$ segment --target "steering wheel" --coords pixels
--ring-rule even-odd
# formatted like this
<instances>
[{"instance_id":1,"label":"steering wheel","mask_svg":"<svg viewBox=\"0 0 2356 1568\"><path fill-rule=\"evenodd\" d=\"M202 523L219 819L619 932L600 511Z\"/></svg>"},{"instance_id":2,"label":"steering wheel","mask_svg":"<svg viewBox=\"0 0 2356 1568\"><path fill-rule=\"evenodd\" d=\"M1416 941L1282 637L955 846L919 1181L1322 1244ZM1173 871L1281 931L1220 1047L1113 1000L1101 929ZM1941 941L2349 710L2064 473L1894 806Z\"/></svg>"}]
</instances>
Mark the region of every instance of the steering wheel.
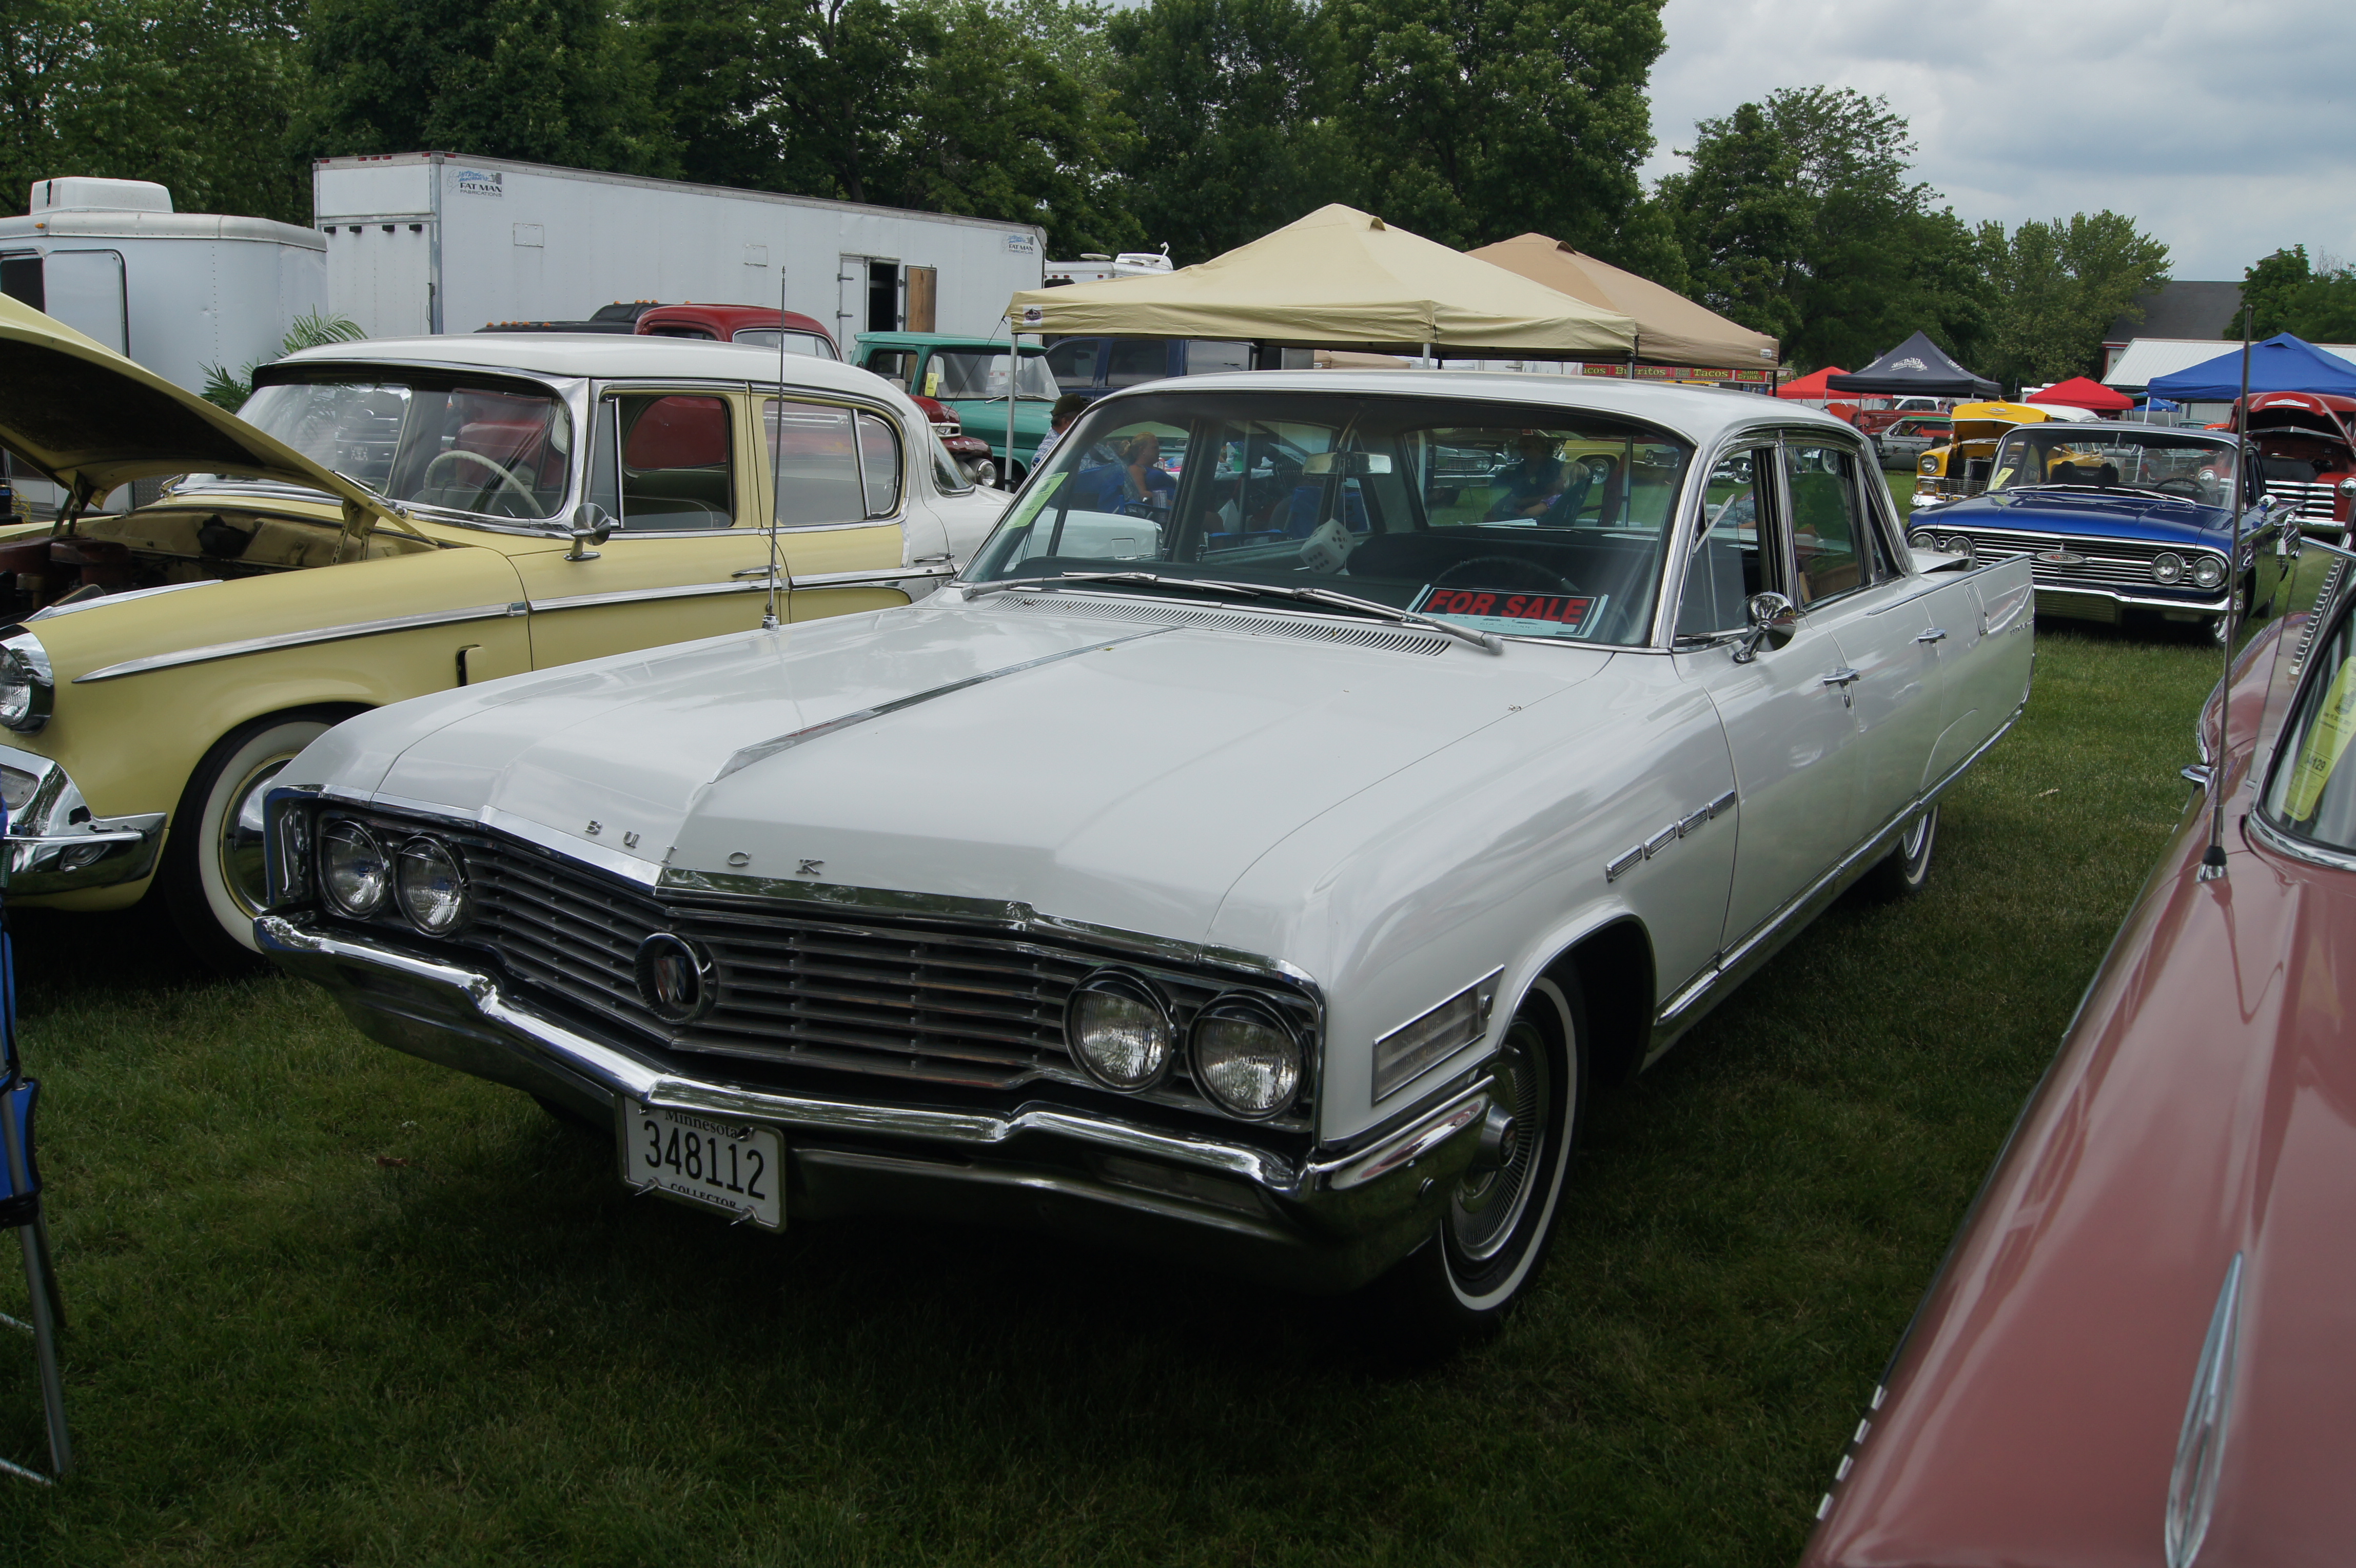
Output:
<instances>
[{"instance_id":1,"label":"steering wheel","mask_svg":"<svg viewBox=\"0 0 2356 1568\"><path fill-rule=\"evenodd\" d=\"M2198 499L2200 492L2197 481L2186 476L2173 476L2153 482L2150 488L2163 493L2179 493L2190 499ZM2179 491L2172 487L2181 487Z\"/></svg>"},{"instance_id":2,"label":"steering wheel","mask_svg":"<svg viewBox=\"0 0 2356 1568\"><path fill-rule=\"evenodd\" d=\"M539 503L531 489L511 472L494 460L481 454L463 449L454 449L438 455L429 462L420 481L420 489L432 488L436 471L445 464L459 460L470 461L488 470L494 475L497 487L512 490L531 509L533 516L539 513Z\"/></svg>"},{"instance_id":3,"label":"steering wheel","mask_svg":"<svg viewBox=\"0 0 2356 1568\"><path fill-rule=\"evenodd\" d=\"M1572 582L1525 558L1504 555L1487 555L1470 558L1452 565L1433 579L1433 586L1466 585L1534 588L1573 596L1580 591ZM1518 582L1484 581L1475 585L1457 585L1450 580L1478 568L1498 568L1509 578L1519 578Z\"/></svg>"}]
</instances>

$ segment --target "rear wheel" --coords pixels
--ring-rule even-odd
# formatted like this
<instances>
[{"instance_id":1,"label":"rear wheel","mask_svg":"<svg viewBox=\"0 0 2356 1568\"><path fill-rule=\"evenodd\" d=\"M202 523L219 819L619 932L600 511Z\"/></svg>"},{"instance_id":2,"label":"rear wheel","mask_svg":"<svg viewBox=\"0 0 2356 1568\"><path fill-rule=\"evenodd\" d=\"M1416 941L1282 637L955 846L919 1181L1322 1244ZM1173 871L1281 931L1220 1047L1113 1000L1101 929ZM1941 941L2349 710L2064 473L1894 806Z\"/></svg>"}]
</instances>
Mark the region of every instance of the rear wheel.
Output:
<instances>
[{"instance_id":1,"label":"rear wheel","mask_svg":"<svg viewBox=\"0 0 2356 1568\"><path fill-rule=\"evenodd\" d=\"M1861 885L1870 897L1889 901L1913 897L1926 886L1938 827L1939 807L1935 802L1912 819L1901 832L1897 844L1863 877Z\"/></svg>"},{"instance_id":2,"label":"rear wheel","mask_svg":"<svg viewBox=\"0 0 2356 1568\"><path fill-rule=\"evenodd\" d=\"M1494 1169L1467 1175L1458 1182L1433 1237L1382 1282L1410 1334L1425 1348L1442 1350L1494 1331L1537 1270L1551 1240L1566 1172L1583 1112L1587 1069L1583 1005L1574 976L1534 984L1505 1032L1494 1072L1494 1102L1514 1117L1512 1139Z\"/></svg>"},{"instance_id":3,"label":"rear wheel","mask_svg":"<svg viewBox=\"0 0 2356 1568\"><path fill-rule=\"evenodd\" d=\"M218 968L248 966L257 950L251 928L264 901L262 839L264 795L284 766L342 715L338 712L308 709L259 719L232 731L210 750L192 776L174 815L159 873L159 885L176 929L199 958Z\"/></svg>"}]
</instances>

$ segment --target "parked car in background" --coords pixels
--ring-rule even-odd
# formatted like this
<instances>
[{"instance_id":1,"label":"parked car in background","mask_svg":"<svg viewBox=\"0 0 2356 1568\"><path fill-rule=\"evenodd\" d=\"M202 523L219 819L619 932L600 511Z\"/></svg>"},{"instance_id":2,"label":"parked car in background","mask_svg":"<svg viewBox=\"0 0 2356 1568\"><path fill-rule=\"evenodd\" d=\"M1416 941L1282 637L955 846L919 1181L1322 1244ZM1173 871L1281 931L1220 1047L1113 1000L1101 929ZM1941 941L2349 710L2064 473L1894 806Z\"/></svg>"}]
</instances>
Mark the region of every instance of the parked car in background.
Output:
<instances>
[{"instance_id":1,"label":"parked car in background","mask_svg":"<svg viewBox=\"0 0 2356 1568\"><path fill-rule=\"evenodd\" d=\"M8 806L10 903L89 910L123 908L155 889L192 943L220 957L251 946L261 886L261 797L282 765L332 724L373 706L522 671L758 625L770 600L774 507L782 617L798 621L905 603L935 587L986 535L1001 505L958 475L913 403L882 381L833 361L797 358L781 393L775 350L648 337L466 336L366 341L305 351L264 367L240 419L11 300L0 300L0 369L31 395L0 416L0 442L77 498L55 523L0 529L0 587L9 596L0 649L0 784ZM179 474L155 503L115 515L91 509L120 486Z\"/></svg>"},{"instance_id":2,"label":"parked car in background","mask_svg":"<svg viewBox=\"0 0 2356 1568\"><path fill-rule=\"evenodd\" d=\"M852 352L855 363L908 391L937 400L958 416L964 434L989 443L988 467L976 469L979 482L1017 489L1029 473L1039 444L1048 433L1050 410L1059 392L1040 347L1022 345L1014 394L1012 459L1008 460L1008 349L1005 340L919 332L878 332L861 335Z\"/></svg>"},{"instance_id":3,"label":"parked car in background","mask_svg":"<svg viewBox=\"0 0 2356 1568\"><path fill-rule=\"evenodd\" d=\"M2356 1055L2343 1004L2356 952L2356 769L2346 745L2356 653L2347 569L2337 565L2311 615L2293 615L2254 639L2231 674L2230 728L2213 695L2199 725L2201 788L2095 977L2060 1051L2022 1114L1840 1460L1804 1560L1808 1568L1890 1563L2209 1564L2336 1563L2356 1537L2356 1432L2347 1415L2356 1405ZM2203 880L2213 798L2226 802L2222 880Z\"/></svg>"},{"instance_id":4,"label":"parked car in background","mask_svg":"<svg viewBox=\"0 0 2356 1568\"><path fill-rule=\"evenodd\" d=\"M2253 395L2248 401L2247 436L2257 446L2265 493L2297 512L2303 532L2345 541L2356 502L2356 399L2329 394L2276 392ZM2232 428L2233 414L2219 427Z\"/></svg>"},{"instance_id":5,"label":"parked car in background","mask_svg":"<svg viewBox=\"0 0 2356 1568\"><path fill-rule=\"evenodd\" d=\"M664 307L657 301L641 300L626 302L616 301L598 308L587 317L576 319L505 319L487 323L475 331L487 334L518 333L545 334L549 333L634 335L638 319L651 311Z\"/></svg>"},{"instance_id":6,"label":"parked car in background","mask_svg":"<svg viewBox=\"0 0 2356 1568\"><path fill-rule=\"evenodd\" d=\"M1920 508L1978 494L1986 487L1999 437L2016 426L2088 418L2078 411L2001 403L1959 403L1951 413L1952 437L1947 444L1928 448L1917 461L1913 507Z\"/></svg>"},{"instance_id":7,"label":"parked car in background","mask_svg":"<svg viewBox=\"0 0 2356 1568\"><path fill-rule=\"evenodd\" d=\"M1891 401L1885 407L1859 408L1853 421L1859 429L1869 435L1877 436L1891 426L1914 415L1944 413L1941 399L1923 396L1903 396Z\"/></svg>"},{"instance_id":8,"label":"parked car in background","mask_svg":"<svg viewBox=\"0 0 2356 1568\"><path fill-rule=\"evenodd\" d=\"M1760 398L1525 376L1336 371L1184 378L1108 395L1082 415L982 553L948 590L905 609L615 660L382 709L327 733L282 774L269 799L273 897L257 939L380 1042L522 1089L614 1133L624 1181L770 1229L827 1216L918 1213L1036 1226L1334 1291L1387 1277L1428 1332L1475 1332L1516 1299L1547 1248L1590 1090L1654 1058L1848 885L1913 891L1928 877L1942 794L2011 723L2026 698L2032 655L2027 563L1966 564L1910 552L1858 435L1827 416ZM1552 499L1499 520L1473 480Z\"/></svg>"},{"instance_id":9,"label":"parked car in background","mask_svg":"<svg viewBox=\"0 0 2356 1568\"><path fill-rule=\"evenodd\" d=\"M1910 414L1888 425L1871 438L1879 467L1899 468L1915 472L1925 454L1935 447L1949 446L1954 440L1954 421L1946 415Z\"/></svg>"},{"instance_id":10,"label":"parked car in background","mask_svg":"<svg viewBox=\"0 0 2356 1568\"><path fill-rule=\"evenodd\" d=\"M2222 639L2229 606L2254 598L2257 554L2274 539L2276 503L2262 494L2255 461L2239 461L2230 435L2096 421L2032 424L2013 428L1995 443L1984 494L1928 506L1919 497L1909 524L1914 546L1982 559L2027 557L2033 568L2039 614L2115 625L2126 620L2205 625ZM2237 494L2245 510L2236 558L2234 510Z\"/></svg>"},{"instance_id":11,"label":"parked car in background","mask_svg":"<svg viewBox=\"0 0 2356 1568\"><path fill-rule=\"evenodd\" d=\"M836 360L841 357L830 334L818 320L798 313L781 313L774 307L729 305L659 305L637 317L636 334L739 343L816 358Z\"/></svg>"},{"instance_id":12,"label":"parked car in background","mask_svg":"<svg viewBox=\"0 0 2356 1568\"><path fill-rule=\"evenodd\" d=\"M1061 391L1094 396L1172 377L1253 370L1251 343L1240 341L1195 339L1111 338L1063 338L1050 343L1046 351L1048 365Z\"/></svg>"}]
</instances>

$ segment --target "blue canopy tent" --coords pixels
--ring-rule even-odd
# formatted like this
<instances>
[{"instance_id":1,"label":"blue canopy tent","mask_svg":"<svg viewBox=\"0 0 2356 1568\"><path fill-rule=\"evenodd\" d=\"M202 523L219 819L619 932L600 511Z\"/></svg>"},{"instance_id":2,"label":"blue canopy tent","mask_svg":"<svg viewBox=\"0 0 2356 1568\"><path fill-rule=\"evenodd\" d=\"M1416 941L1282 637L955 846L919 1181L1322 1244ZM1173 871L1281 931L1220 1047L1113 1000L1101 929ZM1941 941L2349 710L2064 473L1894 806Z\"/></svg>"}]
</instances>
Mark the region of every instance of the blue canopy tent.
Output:
<instances>
[{"instance_id":1,"label":"blue canopy tent","mask_svg":"<svg viewBox=\"0 0 2356 1568\"><path fill-rule=\"evenodd\" d=\"M2255 344L2251 347L2248 390L2252 393L2291 392L2356 396L2356 365L2286 333ZM2236 346L2209 360L2153 379L2147 389L2150 397L2192 403L2232 403L2242 394L2242 350Z\"/></svg>"}]
</instances>

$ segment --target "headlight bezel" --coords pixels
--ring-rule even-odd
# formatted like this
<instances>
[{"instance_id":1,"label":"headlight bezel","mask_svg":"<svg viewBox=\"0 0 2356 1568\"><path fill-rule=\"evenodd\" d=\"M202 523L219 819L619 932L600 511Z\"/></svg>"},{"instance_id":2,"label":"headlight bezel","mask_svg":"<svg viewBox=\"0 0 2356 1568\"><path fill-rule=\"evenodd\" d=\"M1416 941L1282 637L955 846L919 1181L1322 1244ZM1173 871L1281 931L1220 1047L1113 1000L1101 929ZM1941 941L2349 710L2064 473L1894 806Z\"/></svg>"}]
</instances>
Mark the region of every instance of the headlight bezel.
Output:
<instances>
[{"instance_id":1,"label":"headlight bezel","mask_svg":"<svg viewBox=\"0 0 2356 1568\"><path fill-rule=\"evenodd\" d=\"M1189 1069L1198 1091L1220 1111L1243 1122L1266 1122L1282 1116L1297 1103L1309 1074L1308 1050L1300 1034L1282 1012L1251 992L1231 990L1221 993L1199 1008L1188 1026L1186 1047ZM1206 1032L1222 1024L1237 1021L1263 1029L1278 1037L1289 1060L1290 1079L1280 1096L1262 1108L1238 1104L1219 1089L1205 1060Z\"/></svg>"},{"instance_id":2,"label":"headlight bezel","mask_svg":"<svg viewBox=\"0 0 2356 1568\"><path fill-rule=\"evenodd\" d=\"M2228 575L2226 564L2222 558L2212 554L2202 553L2190 564L2189 575L2193 585L2203 590L2212 591L2223 585Z\"/></svg>"},{"instance_id":3,"label":"headlight bezel","mask_svg":"<svg viewBox=\"0 0 2356 1568\"><path fill-rule=\"evenodd\" d=\"M358 818L336 817L320 825L311 843L310 856L316 867L316 887L323 903L335 913L348 918L369 920L384 912L395 896L395 866L381 837ZM380 884L373 898L362 906L339 896L331 879L334 842L339 833L362 839L378 859Z\"/></svg>"},{"instance_id":4,"label":"headlight bezel","mask_svg":"<svg viewBox=\"0 0 2356 1568\"><path fill-rule=\"evenodd\" d=\"M1071 988L1062 1012L1066 1055L1091 1080L1113 1091L1127 1094L1146 1094L1166 1082L1183 1046L1172 1005L1159 986L1144 974L1125 966L1105 965L1092 972ZM1082 1007L1094 996L1116 997L1145 1008L1160 1036L1158 1056L1147 1071L1123 1079L1100 1064L1083 1045Z\"/></svg>"},{"instance_id":5,"label":"headlight bezel","mask_svg":"<svg viewBox=\"0 0 2356 1568\"><path fill-rule=\"evenodd\" d=\"M2165 586L2176 586L2187 579L2189 569L2181 556L2171 551L2163 551L2154 556L2149 564L2149 572L2154 583Z\"/></svg>"},{"instance_id":6,"label":"headlight bezel","mask_svg":"<svg viewBox=\"0 0 2356 1568\"><path fill-rule=\"evenodd\" d=\"M55 690L54 674L50 660L37 636L19 626L0 632L0 725L21 734L36 733L45 726L53 713ZM21 671L26 696L23 712L14 712L4 695L12 683L11 677Z\"/></svg>"}]
</instances>

